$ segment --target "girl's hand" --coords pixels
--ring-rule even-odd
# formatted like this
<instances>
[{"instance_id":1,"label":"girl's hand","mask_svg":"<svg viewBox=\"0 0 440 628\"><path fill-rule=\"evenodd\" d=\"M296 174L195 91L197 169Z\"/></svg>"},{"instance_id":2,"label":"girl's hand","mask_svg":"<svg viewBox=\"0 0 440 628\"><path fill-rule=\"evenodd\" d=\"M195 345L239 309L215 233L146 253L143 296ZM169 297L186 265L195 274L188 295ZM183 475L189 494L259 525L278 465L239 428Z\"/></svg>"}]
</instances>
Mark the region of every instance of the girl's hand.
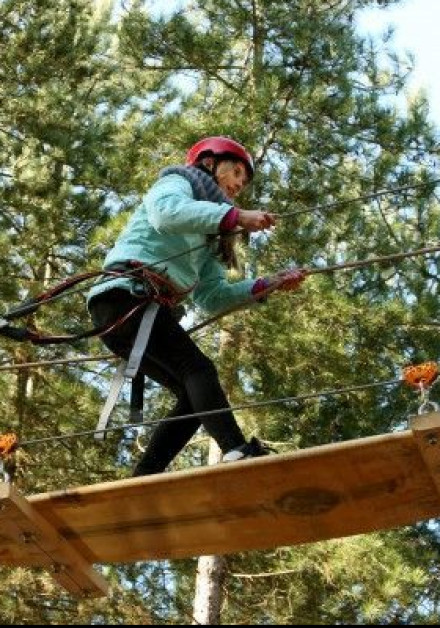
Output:
<instances>
[{"instance_id":1,"label":"girl's hand","mask_svg":"<svg viewBox=\"0 0 440 628\"><path fill-rule=\"evenodd\" d=\"M307 271L304 269L292 269L288 270L284 270L280 271L274 275L270 278L270 282L273 283L275 289L285 291L293 291L298 289L300 285L305 279L307 275Z\"/></svg>"},{"instance_id":2,"label":"girl's hand","mask_svg":"<svg viewBox=\"0 0 440 628\"><path fill-rule=\"evenodd\" d=\"M275 217L269 213L256 210L245 210L237 208L239 213L238 218L237 225L250 232L258 231L270 228L275 225Z\"/></svg>"}]
</instances>

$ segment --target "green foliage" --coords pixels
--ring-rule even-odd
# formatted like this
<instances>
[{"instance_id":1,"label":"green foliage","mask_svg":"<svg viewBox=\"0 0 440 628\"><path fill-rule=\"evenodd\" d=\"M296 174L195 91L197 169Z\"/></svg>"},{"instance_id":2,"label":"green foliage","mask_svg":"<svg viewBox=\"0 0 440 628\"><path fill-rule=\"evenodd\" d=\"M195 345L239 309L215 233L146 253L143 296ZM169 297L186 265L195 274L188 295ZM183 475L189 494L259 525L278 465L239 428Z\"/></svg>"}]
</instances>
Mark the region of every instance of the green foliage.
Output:
<instances>
[{"instance_id":1,"label":"green foliage","mask_svg":"<svg viewBox=\"0 0 440 628\"><path fill-rule=\"evenodd\" d=\"M295 549L281 548L263 557L259 554L229 560L231 589L235 589L235 596L240 596L240 607L231 603L226 612L228 623L235 624L240 616L246 624L270 623L302 625L331 624L336 616L340 623L356 625L374 625L380 623L398 623L409 624L420 623L426 588L430 579L429 572L420 567L409 568L408 560L416 563L422 554L429 562L432 549L420 545L410 530L403 529L399 532L375 534L319 543ZM278 566L273 569L274 560Z\"/></svg>"},{"instance_id":2,"label":"green foliage","mask_svg":"<svg viewBox=\"0 0 440 628\"><path fill-rule=\"evenodd\" d=\"M230 135L246 144L256 155L257 174L253 187L240 199L243 207L264 207L280 214L276 229L266 237L252 237L239 255L260 276L289 265L320 267L425 247L438 239L440 216L433 183L438 165L438 132L427 119L427 104L423 94L413 96L403 114L400 96L408 78L407 66L392 49L391 33L378 42L359 38L354 29L355 12L368 6L397 4L399 0L332 2L317 0L234 2L227 0L193 2L185 11L158 18L143 0L124 3L112 17L112 2L98 12L89 0L0 1L0 292L4 309L86 268L96 268L142 195L164 165L181 163L187 146L204 135ZM251 311L220 320L229 341L213 325L197 342L218 361L223 382L234 404L308 395L316 396L236 413L245 433L262 435L282 452L402 429L419 400L400 384L350 393L329 394L338 389L396 379L406 363L439 359L438 320L438 256L312 276L296 294L277 294ZM223 623L327 624L438 623L438 542L436 526L418 525L413 528L307 546L230 556ZM47 573L3 569L0 576L5 594L0 600L4 624L190 623L196 560L101 567L113 590L108 599L79 602L60 592ZM113 369L102 362L0 373L0 431L17 431L23 441L94 429ZM26 447L17 485L24 492L39 492L127 477L136 452L130 435L115 431L99 446L90 438L67 439ZM27 323L59 333L89 327L83 294L45 306ZM40 349L3 340L1 360L25 362L103 352L100 342ZM155 386L147 387L147 418L158 419L168 411L172 400ZM206 463L206 440L201 436L176 461L174 469ZM424 184L405 192L369 197L373 192L415 184ZM123 398L113 419L121 427L128 418ZM385 47L391 52L386 62L382 59Z\"/></svg>"}]
</instances>

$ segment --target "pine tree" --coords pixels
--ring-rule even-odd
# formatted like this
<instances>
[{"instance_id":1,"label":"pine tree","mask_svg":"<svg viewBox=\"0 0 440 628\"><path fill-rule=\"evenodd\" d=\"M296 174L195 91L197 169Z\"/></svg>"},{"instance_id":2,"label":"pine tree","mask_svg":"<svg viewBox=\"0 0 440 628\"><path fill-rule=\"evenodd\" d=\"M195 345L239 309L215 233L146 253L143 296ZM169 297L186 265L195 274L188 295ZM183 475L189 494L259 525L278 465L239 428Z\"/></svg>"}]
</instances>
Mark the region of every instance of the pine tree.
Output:
<instances>
[{"instance_id":1,"label":"pine tree","mask_svg":"<svg viewBox=\"0 0 440 628\"><path fill-rule=\"evenodd\" d=\"M433 191L437 157L437 132L427 120L427 104L420 95L400 106L407 73L396 55L383 63L380 53L389 42L360 39L355 30L356 12L375 3L370 0L325 3L321 0L192 2L186 11L159 18L140 0L124 5L116 20L109 9L98 16L87 1L4 2L0 3L1 102L0 129L1 156L2 298L7 306L35 294L58 279L98 263L135 204L163 166L181 162L187 146L204 135L229 135L244 143L256 155L257 175L252 190L240 200L244 207L264 207L281 215L274 232L243 244L241 255L247 266L261 276L289 264L314 267L418 248L436 241L439 210ZM392 266L370 265L355 271L315 275L295 294L277 294L251 312L223 319L220 324L233 333L237 346L227 365L232 403L298 395L393 379L406 362L437 359L437 257L427 262L417 257ZM438 623L437 579L438 531L424 524L401 530L296 548L283 548L228 557L227 596L222 617L224 623ZM190 623L196 560L105 567L114 589L110 601L81 604L64 597L59 604L45 602L56 595L47 575L33 581L28 572L4 572L5 595L0 603L5 622L120 622ZM241 413L238 418L248 434L255 433L286 451L401 429L417 401L412 392L395 385L354 394L322 395L310 401ZM94 426L102 396L101 364L95 372L90 366L2 374L2 426L18 429L24 438ZM53 449L34 451L22 488L33 491L124 476L125 444L115 434L99 449L89 441L71 440ZM76 329L89 323L80 296L77 303L63 300L38 314L37 324ZM65 348L48 351L2 341L2 357L17 360L65 354ZM160 417L169 400L153 387L148 392L148 416ZM195 443L175 465L182 466L206 461L206 449ZM407 191L354 202L353 198L412 184L424 184ZM216 352L215 328L199 340L206 351Z\"/></svg>"}]
</instances>

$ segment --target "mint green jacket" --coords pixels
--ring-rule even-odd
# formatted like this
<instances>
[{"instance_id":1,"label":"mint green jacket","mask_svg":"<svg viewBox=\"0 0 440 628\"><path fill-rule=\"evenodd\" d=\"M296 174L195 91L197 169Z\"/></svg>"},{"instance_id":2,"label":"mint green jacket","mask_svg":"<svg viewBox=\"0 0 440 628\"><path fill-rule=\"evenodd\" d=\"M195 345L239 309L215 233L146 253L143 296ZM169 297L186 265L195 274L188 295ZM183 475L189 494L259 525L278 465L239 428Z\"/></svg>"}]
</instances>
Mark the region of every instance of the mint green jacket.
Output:
<instances>
[{"instance_id":1,"label":"mint green jacket","mask_svg":"<svg viewBox=\"0 0 440 628\"><path fill-rule=\"evenodd\" d=\"M115 264L133 260L140 261L172 281L178 290L190 290L189 295L195 303L210 314L216 314L223 310L237 306L250 299L254 279L232 282L228 281L225 268L216 257L212 246L205 246L207 234L218 234L220 221L231 208L232 204L195 200L191 185L185 177L177 174L170 174L161 178L152 186L105 258L104 270ZM88 302L93 297L116 287L134 292L135 280L128 278L118 278L107 281L100 279L92 288L88 295ZM178 258L162 261L181 253Z\"/></svg>"}]
</instances>

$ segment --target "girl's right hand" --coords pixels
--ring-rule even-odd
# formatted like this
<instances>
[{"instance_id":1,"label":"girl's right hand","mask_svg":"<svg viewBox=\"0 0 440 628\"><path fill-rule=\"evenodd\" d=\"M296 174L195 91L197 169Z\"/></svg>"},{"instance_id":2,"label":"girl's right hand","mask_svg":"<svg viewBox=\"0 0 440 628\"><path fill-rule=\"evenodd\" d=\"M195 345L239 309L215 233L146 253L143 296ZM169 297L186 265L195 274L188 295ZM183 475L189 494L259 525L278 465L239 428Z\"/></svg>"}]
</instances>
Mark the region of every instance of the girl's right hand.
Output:
<instances>
[{"instance_id":1,"label":"girl's right hand","mask_svg":"<svg viewBox=\"0 0 440 628\"><path fill-rule=\"evenodd\" d=\"M251 232L267 229L275 225L275 217L269 213L257 210L245 210L237 208L239 213L238 218L237 225L241 227L245 230Z\"/></svg>"}]
</instances>

